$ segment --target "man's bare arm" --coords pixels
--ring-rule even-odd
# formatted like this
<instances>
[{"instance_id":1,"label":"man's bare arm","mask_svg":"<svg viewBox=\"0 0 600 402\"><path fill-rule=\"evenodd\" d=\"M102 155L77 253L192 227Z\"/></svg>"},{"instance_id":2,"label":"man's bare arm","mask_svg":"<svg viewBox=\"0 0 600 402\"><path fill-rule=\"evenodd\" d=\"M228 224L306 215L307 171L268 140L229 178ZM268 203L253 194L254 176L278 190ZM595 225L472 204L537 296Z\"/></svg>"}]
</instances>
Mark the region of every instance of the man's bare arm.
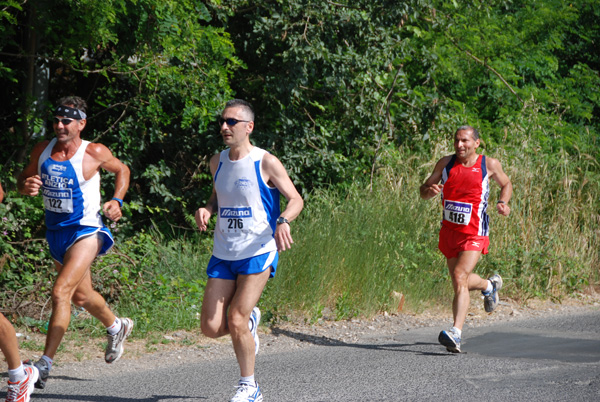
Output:
<instances>
[{"instance_id":1,"label":"man's bare arm","mask_svg":"<svg viewBox=\"0 0 600 402\"><path fill-rule=\"evenodd\" d=\"M442 191L443 185L439 184L442 178L442 173L444 168L448 163L451 156L446 156L437 162L433 172L429 178L420 186L419 190L421 198L426 200L434 197Z\"/></svg>"}]
</instances>

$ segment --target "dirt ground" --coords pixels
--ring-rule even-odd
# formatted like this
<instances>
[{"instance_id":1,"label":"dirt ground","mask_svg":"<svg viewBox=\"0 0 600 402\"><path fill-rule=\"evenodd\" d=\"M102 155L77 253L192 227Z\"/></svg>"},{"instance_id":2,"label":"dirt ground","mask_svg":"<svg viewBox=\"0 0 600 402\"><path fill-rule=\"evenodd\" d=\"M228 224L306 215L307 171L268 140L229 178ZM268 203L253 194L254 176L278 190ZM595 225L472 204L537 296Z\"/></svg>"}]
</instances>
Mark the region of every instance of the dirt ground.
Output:
<instances>
[{"instance_id":1,"label":"dirt ground","mask_svg":"<svg viewBox=\"0 0 600 402\"><path fill-rule=\"evenodd\" d=\"M306 347L312 344L356 343L365 335L388 335L397 333L404 329L423 327L435 327L434 332L449 327L452 323L450 305L447 309L427 310L417 314L405 312L388 313L384 312L368 319L354 319L346 321L337 321L327 318L327 314L312 326L299 321L279 323L270 327L260 327L261 353L275 353L292 349ZM182 361L195 358L212 359L234 356L229 336L214 340L204 336L198 331L180 331L162 334L158 333L150 335L144 339L131 339L126 342L123 359L129 360L150 361L155 365L173 358ZM472 293L470 310L464 330L500 321L519 320L551 314L569 314L576 311L591 310L600 312L600 293L592 291L587 294L577 294L559 304L549 301L529 301L526 306L503 298L496 310L491 314L484 312L482 299ZM103 361L105 340L101 338L85 338L67 334L55 359L55 366L64 366L74 362ZM22 332L17 327L21 349L21 358L36 360L40 357L44 345L45 335L40 333ZM0 373L5 374L7 367L3 358L0 362Z\"/></svg>"}]
</instances>

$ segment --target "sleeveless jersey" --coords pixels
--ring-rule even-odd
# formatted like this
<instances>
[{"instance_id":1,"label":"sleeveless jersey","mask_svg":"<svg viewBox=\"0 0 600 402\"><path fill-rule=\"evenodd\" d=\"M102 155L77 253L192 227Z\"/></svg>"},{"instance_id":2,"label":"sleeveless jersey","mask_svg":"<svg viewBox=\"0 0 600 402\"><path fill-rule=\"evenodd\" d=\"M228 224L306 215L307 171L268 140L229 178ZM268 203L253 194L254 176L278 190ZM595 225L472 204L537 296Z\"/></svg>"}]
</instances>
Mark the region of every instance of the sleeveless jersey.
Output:
<instances>
[{"instance_id":1,"label":"sleeveless jersey","mask_svg":"<svg viewBox=\"0 0 600 402\"><path fill-rule=\"evenodd\" d=\"M221 152L218 167L214 177L214 183L218 204L218 209L214 240L213 255L220 259L233 261L252 257L277 250L274 234L277 219L280 213L279 189L268 186L261 175L261 162L267 151L254 147L248 155L239 160L233 161L229 159L229 148Z\"/></svg>"},{"instance_id":2,"label":"sleeveless jersey","mask_svg":"<svg viewBox=\"0 0 600 402\"><path fill-rule=\"evenodd\" d=\"M38 172L43 183L42 192L45 211L45 218L47 229L52 230L57 230L68 227L81 226L104 227L99 211L101 199L100 190L100 175L98 171L93 177L86 181L83 175L82 163L86 148L90 142L84 140L73 157L65 161L56 161L51 158L52 149L56 143L55 137L44 150L39 159L38 166Z\"/></svg>"},{"instance_id":3,"label":"sleeveless jersey","mask_svg":"<svg viewBox=\"0 0 600 402\"><path fill-rule=\"evenodd\" d=\"M487 202L489 194L489 180L487 172L485 156L480 154L474 166L466 167L456 161L456 155L453 155L447 166L443 169L442 176L443 187L442 192L443 216L442 225L456 231L468 234L483 236L489 236L489 217L487 213Z\"/></svg>"}]
</instances>

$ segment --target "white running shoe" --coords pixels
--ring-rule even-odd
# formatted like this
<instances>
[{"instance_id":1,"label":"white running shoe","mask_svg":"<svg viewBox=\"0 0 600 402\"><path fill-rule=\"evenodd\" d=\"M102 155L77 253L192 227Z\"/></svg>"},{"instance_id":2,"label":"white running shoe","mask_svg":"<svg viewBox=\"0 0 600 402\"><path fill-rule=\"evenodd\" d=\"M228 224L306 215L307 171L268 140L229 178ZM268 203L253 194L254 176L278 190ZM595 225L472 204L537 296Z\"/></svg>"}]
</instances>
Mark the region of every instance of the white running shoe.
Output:
<instances>
[{"instance_id":1,"label":"white running shoe","mask_svg":"<svg viewBox=\"0 0 600 402\"><path fill-rule=\"evenodd\" d=\"M26 376L21 382L14 382L8 381L8 385L6 398L6 402L29 402L31 394L34 392L34 385L38 379L39 373L37 367L30 365L23 365Z\"/></svg>"},{"instance_id":2,"label":"white running shoe","mask_svg":"<svg viewBox=\"0 0 600 402\"><path fill-rule=\"evenodd\" d=\"M497 273L488 279L492 284L493 288L491 292L487 294L483 291L482 293L484 297L484 308L486 312L490 313L494 311L497 306L499 302L499 298L498 291L502 288L503 282L501 277Z\"/></svg>"},{"instance_id":3,"label":"white running shoe","mask_svg":"<svg viewBox=\"0 0 600 402\"><path fill-rule=\"evenodd\" d=\"M258 328L261 318L261 313L258 307L254 307L251 314L249 322L249 328L251 332L254 339L255 345L255 355L257 355L259 350L259 343L260 345L258 334Z\"/></svg>"},{"instance_id":4,"label":"white running shoe","mask_svg":"<svg viewBox=\"0 0 600 402\"><path fill-rule=\"evenodd\" d=\"M263 396L257 383L255 381L255 387L245 383L238 384L237 389L235 396L229 402L259 402L263 401Z\"/></svg>"},{"instance_id":5,"label":"white running shoe","mask_svg":"<svg viewBox=\"0 0 600 402\"><path fill-rule=\"evenodd\" d=\"M105 352L105 359L106 363L112 363L118 360L122 356L123 350L123 345L125 340L130 334L134 325L133 321L128 318L121 318L122 325L120 330L117 334L113 335L107 333L107 346Z\"/></svg>"},{"instance_id":6,"label":"white running shoe","mask_svg":"<svg viewBox=\"0 0 600 402\"><path fill-rule=\"evenodd\" d=\"M461 353L461 338L454 331L450 330L446 331L445 330L440 332L438 339L439 343L446 347L449 352L456 353Z\"/></svg>"}]
</instances>

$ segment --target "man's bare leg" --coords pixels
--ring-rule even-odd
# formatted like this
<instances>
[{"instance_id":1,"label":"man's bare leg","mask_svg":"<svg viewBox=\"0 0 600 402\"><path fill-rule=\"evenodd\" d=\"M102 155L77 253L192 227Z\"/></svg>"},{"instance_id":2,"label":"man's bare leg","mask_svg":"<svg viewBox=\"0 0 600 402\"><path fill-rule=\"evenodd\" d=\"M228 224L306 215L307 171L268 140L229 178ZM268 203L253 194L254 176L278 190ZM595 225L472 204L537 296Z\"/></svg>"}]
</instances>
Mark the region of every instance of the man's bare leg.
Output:
<instances>
[{"instance_id":1,"label":"man's bare leg","mask_svg":"<svg viewBox=\"0 0 600 402\"><path fill-rule=\"evenodd\" d=\"M472 290L485 290L487 287L487 280L472 272L476 266L482 251L462 251L457 258L448 259L447 262L453 285L455 295L453 301L453 307L454 327L462 330L468 311L470 303L470 296L469 292Z\"/></svg>"},{"instance_id":2,"label":"man's bare leg","mask_svg":"<svg viewBox=\"0 0 600 402\"><path fill-rule=\"evenodd\" d=\"M0 347L6 359L9 369L16 369L21 366L21 363L19 355L18 343L15 330L12 325L4 315L0 313Z\"/></svg>"},{"instance_id":3,"label":"man's bare leg","mask_svg":"<svg viewBox=\"0 0 600 402\"><path fill-rule=\"evenodd\" d=\"M102 242L97 236L90 236L79 240L66 252L63 266L55 261L56 268L59 273L53 289L52 297L53 303L53 312L50 323L46 344L45 355L53 358L70 321L71 313L71 301L78 306L83 307L106 327L113 324L116 317L108 307L104 298L93 289L90 268L100 249Z\"/></svg>"},{"instance_id":4,"label":"man's bare leg","mask_svg":"<svg viewBox=\"0 0 600 402\"><path fill-rule=\"evenodd\" d=\"M253 375L255 367L255 342L248 325L253 308L257 303L270 276L270 268L261 273L248 275L239 275L236 283L237 287L229 308L227 318L232 341L240 369L241 377L247 377Z\"/></svg>"}]
</instances>

